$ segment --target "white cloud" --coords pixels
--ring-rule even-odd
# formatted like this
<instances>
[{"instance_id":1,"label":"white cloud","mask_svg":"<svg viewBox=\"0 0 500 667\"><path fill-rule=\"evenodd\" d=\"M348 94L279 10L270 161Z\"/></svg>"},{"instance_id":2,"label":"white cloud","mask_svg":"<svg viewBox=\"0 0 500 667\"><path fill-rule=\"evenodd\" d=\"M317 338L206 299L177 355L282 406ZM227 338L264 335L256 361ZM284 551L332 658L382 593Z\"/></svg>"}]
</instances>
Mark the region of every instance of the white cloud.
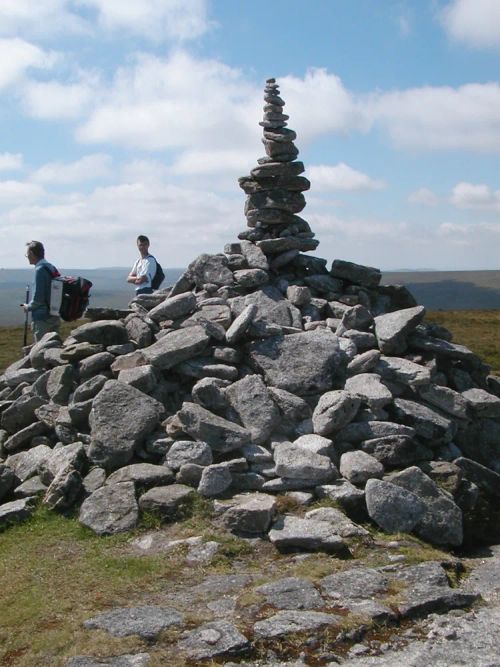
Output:
<instances>
[{"instance_id":1,"label":"white cloud","mask_svg":"<svg viewBox=\"0 0 500 667\"><path fill-rule=\"evenodd\" d=\"M59 32L81 33L88 30L88 26L80 16L69 9L70 0L1 0L0 5L0 34L9 35L22 33L43 36Z\"/></svg>"},{"instance_id":2,"label":"white cloud","mask_svg":"<svg viewBox=\"0 0 500 667\"><path fill-rule=\"evenodd\" d=\"M443 26L451 38L474 48L500 48L500 2L496 0L452 0L442 11L440 16Z\"/></svg>"},{"instance_id":3,"label":"white cloud","mask_svg":"<svg viewBox=\"0 0 500 667\"><path fill-rule=\"evenodd\" d=\"M210 26L207 16L206 0L78 0L77 4L96 10L99 25L103 28L109 30L124 30L156 40L167 38L183 40L196 39L206 32Z\"/></svg>"},{"instance_id":4,"label":"white cloud","mask_svg":"<svg viewBox=\"0 0 500 667\"><path fill-rule=\"evenodd\" d=\"M292 121L292 128L296 129L301 140L305 142L329 132L347 132L353 130L359 130L364 131L368 129L368 120L364 111L351 93L346 89L338 76L329 73L323 68L310 68L303 79L292 76L281 77L278 82L284 95L286 103L285 112L290 114Z\"/></svg>"},{"instance_id":5,"label":"white cloud","mask_svg":"<svg viewBox=\"0 0 500 667\"><path fill-rule=\"evenodd\" d=\"M52 67L57 57L53 53L49 53L26 41L18 38L12 39L0 39L0 90L19 81L30 68L46 69Z\"/></svg>"},{"instance_id":6,"label":"white cloud","mask_svg":"<svg viewBox=\"0 0 500 667\"><path fill-rule=\"evenodd\" d=\"M58 162L47 163L34 172L32 176L33 180L42 183L69 184L106 178L112 174L111 167L112 160L110 156L105 154L88 155L76 161L68 163Z\"/></svg>"},{"instance_id":7,"label":"white cloud","mask_svg":"<svg viewBox=\"0 0 500 667\"><path fill-rule=\"evenodd\" d=\"M0 206L7 206L16 205L21 202L32 201L40 199L45 193L44 189L40 186L36 184L22 182L22 181L9 180L5 181L0 181Z\"/></svg>"},{"instance_id":8,"label":"white cloud","mask_svg":"<svg viewBox=\"0 0 500 667\"><path fill-rule=\"evenodd\" d=\"M172 172L179 175L231 173L232 174L239 173L243 175L244 170L248 171L255 166L255 150L243 150L229 149L227 150L216 150L206 151L188 150L181 154L172 167Z\"/></svg>"},{"instance_id":9,"label":"white cloud","mask_svg":"<svg viewBox=\"0 0 500 667\"><path fill-rule=\"evenodd\" d=\"M197 60L184 51L175 51L167 60L144 54L137 55L134 66L120 68L108 89L102 92L103 98L85 123L78 129L77 138L83 142L105 142L151 150L186 147L198 150L211 149L224 150L235 147L255 146L258 137L257 112L261 93L245 82L240 72L214 60Z\"/></svg>"},{"instance_id":10,"label":"white cloud","mask_svg":"<svg viewBox=\"0 0 500 667\"><path fill-rule=\"evenodd\" d=\"M427 206L436 206L439 202L439 197L433 192L430 189L423 187L411 193L408 197L408 202L412 204L417 204Z\"/></svg>"},{"instance_id":11,"label":"white cloud","mask_svg":"<svg viewBox=\"0 0 500 667\"><path fill-rule=\"evenodd\" d=\"M384 180L374 179L363 173L354 169L343 163L339 163L337 166L319 165L312 166L307 169L307 173L308 177L311 181L311 186L314 192L377 190L385 188Z\"/></svg>"},{"instance_id":12,"label":"white cloud","mask_svg":"<svg viewBox=\"0 0 500 667\"><path fill-rule=\"evenodd\" d=\"M372 117L373 122L381 124L397 146L417 150L449 150L458 149L482 152L496 152L500 150L500 86L497 82L484 84L467 84L457 88L447 87L425 87L378 94L372 97L367 104L367 109Z\"/></svg>"},{"instance_id":13,"label":"white cloud","mask_svg":"<svg viewBox=\"0 0 500 667\"><path fill-rule=\"evenodd\" d=\"M7 171L18 170L22 168L23 164L23 156L20 152L15 154L6 152L4 153L0 153L0 171Z\"/></svg>"},{"instance_id":14,"label":"white cloud","mask_svg":"<svg viewBox=\"0 0 500 667\"><path fill-rule=\"evenodd\" d=\"M25 110L31 117L50 120L79 118L86 111L90 103L94 101L95 93L93 87L88 83L81 83L67 84L56 81L39 82L31 81L22 87L21 96Z\"/></svg>"},{"instance_id":15,"label":"white cloud","mask_svg":"<svg viewBox=\"0 0 500 667\"><path fill-rule=\"evenodd\" d=\"M481 184L476 185L471 183L461 182L454 187L450 199L451 204L458 208L467 209L478 209L500 211L500 190L492 191L487 185Z\"/></svg>"}]
</instances>

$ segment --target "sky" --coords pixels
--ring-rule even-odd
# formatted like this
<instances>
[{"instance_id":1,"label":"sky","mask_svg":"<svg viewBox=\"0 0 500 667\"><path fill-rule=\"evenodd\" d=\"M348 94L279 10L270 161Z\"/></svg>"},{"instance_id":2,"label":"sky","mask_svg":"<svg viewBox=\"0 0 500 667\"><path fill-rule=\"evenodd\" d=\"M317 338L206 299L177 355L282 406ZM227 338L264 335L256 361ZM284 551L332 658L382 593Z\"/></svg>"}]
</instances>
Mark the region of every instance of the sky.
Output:
<instances>
[{"instance_id":1,"label":"sky","mask_svg":"<svg viewBox=\"0 0 500 667\"><path fill-rule=\"evenodd\" d=\"M0 0L0 268L25 267L25 242L42 240L48 259L60 267L85 268L131 266L138 253L134 242L139 233L151 237L151 250L164 267L183 267L200 254L220 252L246 228L245 197L237 182L265 155L262 140L263 89L267 78L276 77L289 119L288 126L297 132L296 146L311 184L301 216L307 220L321 243L314 254L327 260L342 259L387 270L412 269L455 270L500 269L500 0L153 0Z\"/></svg>"}]
</instances>

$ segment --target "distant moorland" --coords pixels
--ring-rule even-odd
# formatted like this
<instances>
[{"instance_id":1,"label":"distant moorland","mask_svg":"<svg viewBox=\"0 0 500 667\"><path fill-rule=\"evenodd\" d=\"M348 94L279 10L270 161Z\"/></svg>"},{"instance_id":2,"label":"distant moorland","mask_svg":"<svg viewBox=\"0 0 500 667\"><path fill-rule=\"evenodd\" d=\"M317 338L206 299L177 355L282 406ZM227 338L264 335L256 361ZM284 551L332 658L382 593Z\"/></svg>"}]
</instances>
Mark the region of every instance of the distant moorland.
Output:
<instances>
[{"instance_id":1,"label":"distant moorland","mask_svg":"<svg viewBox=\"0 0 500 667\"><path fill-rule=\"evenodd\" d=\"M500 271L417 271L383 272L382 284L403 284L410 290L418 302L430 310L485 310L500 309ZM113 267L97 269L60 269L65 275L83 275L94 283L91 292L91 305L125 308L133 295L133 289L124 281L129 269ZM18 304L25 300L26 284L31 284L33 277L33 269L0 269L0 326L10 326L23 323L23 315ZM182 268L165 269L166 277L164 285L172 284L182 272Z\"/></svg>"}]
</instances>

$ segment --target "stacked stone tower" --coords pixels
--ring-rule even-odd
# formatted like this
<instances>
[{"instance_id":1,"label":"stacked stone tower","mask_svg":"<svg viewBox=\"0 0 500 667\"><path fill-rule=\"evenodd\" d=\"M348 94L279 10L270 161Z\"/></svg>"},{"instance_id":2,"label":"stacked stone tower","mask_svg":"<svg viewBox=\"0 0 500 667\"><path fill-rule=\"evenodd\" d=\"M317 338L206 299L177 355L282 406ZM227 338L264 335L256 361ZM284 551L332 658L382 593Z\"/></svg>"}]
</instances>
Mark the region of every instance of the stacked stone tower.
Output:
<instances>
[{"instance_id":1,"label":"stacked stone tower","mask_svg":"<svg viewBox=\"0 0 500 667\"><path fill-rule=\"evenodd\" d=\"M264 117L260 125L264 128L262 141L265 147L266 157L260 158L257 165L248 176L244 176L239 179L239 184L246 194L245 213L249 229L239 234L239 238L259 243L265 254L274 254L289 253L281 259L290 261L301 252L313 250L319 245L308 223L298 215L304 208L306 203L303 192L309 189L310 183L308 179L301 175L304 171L304 164L296 159L299 152L294 143L297 134L286 126L289 115L283 114L284 102L275 79L267 79L264 94Z\"/></svg>"}]
</instances>

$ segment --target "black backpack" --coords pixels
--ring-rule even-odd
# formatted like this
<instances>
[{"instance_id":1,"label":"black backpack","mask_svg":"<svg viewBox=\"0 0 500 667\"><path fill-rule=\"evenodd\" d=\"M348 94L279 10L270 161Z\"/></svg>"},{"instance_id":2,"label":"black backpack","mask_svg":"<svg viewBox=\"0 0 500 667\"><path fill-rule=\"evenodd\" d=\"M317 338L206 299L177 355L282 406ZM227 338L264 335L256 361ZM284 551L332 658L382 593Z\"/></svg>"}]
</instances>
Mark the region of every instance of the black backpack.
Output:
<instances>
[{"instance_id":1,"label":"black backpack","mask_svg":"<svg viewBox=\"0 0 500 667\"><path fill-rule=\"evenodd\" d=\"M52 271L46 267L52 277L49 309L50 315L57 315L66 321L73 321L81 318L89 302L89 293L93 283L82 277L61 276L58 270Z\"/></svg>"},{"instance_id":2,"label":"black backpack","mask_svg":"<svg viewBox=\"0 0 500 667\"><path fill-rule=\"evenodd\" d=\"M158 289L165 278L164 272L158 260L151 255L149 255L155 259L156 265L156 271L154 276L151 282L151 286L154 290Z\"/></svg>"}]
</instances>

